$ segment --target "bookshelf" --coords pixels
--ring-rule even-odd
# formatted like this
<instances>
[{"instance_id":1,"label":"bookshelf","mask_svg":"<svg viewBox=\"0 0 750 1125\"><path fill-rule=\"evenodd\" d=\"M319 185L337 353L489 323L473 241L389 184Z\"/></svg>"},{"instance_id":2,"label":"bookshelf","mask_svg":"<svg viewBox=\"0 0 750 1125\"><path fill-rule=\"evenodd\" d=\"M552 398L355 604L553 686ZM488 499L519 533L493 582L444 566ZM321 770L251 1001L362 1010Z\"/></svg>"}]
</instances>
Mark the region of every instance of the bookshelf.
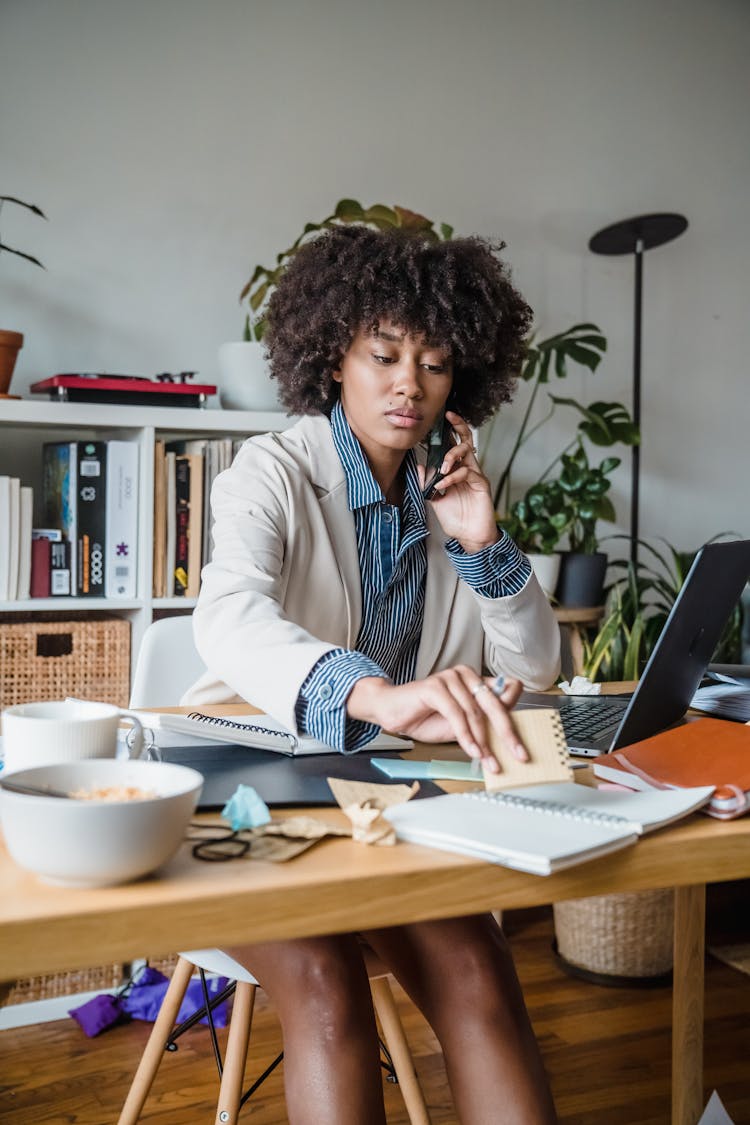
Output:
<instances>
[{"instance_id":1,"label":"bookshelf","mask_svg":"<svg viewBox=\"0 0 750 1125\"><path fill-rule=\"evenodd\" d=\"M51 611L70 617L96 610L128 618L131 624L131 654L134 667L144 630L158 616L193 609L196 598L152 596L153 558L154 447L156 439L175 440L222 436L241 437L288 428L295 420L282 413L172 407L121 406L24 400L1 400L0 405L0 473L17 477L34 488L34 526L41 526L42 447L44 442L118 439L136 442L139 448L137 597L133 598L52 597L0 602L0 613L26 615Z\"/></svg>"}]
</instances>

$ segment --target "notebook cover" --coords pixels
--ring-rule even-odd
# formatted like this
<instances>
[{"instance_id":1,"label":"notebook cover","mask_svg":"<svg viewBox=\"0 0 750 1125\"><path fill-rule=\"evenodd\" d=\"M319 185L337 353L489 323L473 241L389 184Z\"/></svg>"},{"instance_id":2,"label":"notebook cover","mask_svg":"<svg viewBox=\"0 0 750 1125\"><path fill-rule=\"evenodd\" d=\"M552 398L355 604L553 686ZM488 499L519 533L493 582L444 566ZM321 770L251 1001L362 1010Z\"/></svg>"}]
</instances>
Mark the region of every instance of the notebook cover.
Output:
<instances>
[{"instance_id":1,"label":"notebook cover","mask_svg":"<svg viewBox=\"0 0 750 1125\"><path fill-rule=\"evenodd\" d=\"M722 808L716 802L731 801L750 790L750 727L720 719L702 718L668 730L599 758L593 766L596 774L601 767L624 770L659 788L668 787L685 788L712 784L717 788L710 806L714 809ZM743 809L733 811L747 811L747 802Z\"/></svg>"},{"instance_id":2,"label":"notebook cover","mask_svg":"<svg viewBox=\"0 0 750 1125\"><path fill-rule=\"evenodd\" d=\"M559 711L552 708L531 708L510 712L510 719L520 740L527 750L528 760L523 762L516 758L493 728L488 729L490 745L500 767L497 773L483 772L487 791L493 791L539 783L570 781L573 777L567 749L567 745Z\"/></svg>"}]
</instances>

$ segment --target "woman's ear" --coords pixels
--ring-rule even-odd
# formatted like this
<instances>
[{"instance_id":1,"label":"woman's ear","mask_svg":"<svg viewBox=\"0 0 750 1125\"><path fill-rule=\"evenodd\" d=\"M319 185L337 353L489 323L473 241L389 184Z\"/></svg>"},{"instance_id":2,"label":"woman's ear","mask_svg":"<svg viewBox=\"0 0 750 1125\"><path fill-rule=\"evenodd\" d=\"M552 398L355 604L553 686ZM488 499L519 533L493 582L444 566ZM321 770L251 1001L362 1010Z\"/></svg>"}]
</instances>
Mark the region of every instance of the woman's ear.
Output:
<instances>
[{"instance_id":1,"label":"woman's ear","mask_svg":"<svg viewBox=\"0 0 750 1125\"><path fill-rule=\"evenodd\" d=\"M331 377L334 381L338 383L342 383L342 373L340 367L335 369L331 373Z\"/></svg>"}]
</instances>

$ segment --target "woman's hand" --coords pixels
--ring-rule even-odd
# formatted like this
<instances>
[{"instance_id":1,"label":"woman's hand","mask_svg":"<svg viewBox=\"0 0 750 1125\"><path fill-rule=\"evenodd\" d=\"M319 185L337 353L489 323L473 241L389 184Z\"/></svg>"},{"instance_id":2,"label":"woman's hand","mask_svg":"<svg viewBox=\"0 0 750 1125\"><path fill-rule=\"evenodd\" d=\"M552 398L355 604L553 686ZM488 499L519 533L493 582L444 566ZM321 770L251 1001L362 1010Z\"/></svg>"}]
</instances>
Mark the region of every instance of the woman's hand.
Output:
<instances>
[{"instance_id":1,"label":"woman's hand","mask_svg":"<svg viewBox=\"0 0 750 1125\"><path fill-rule=\"evenodd\" d=\"M434 674L424 679L396 686L379 677L366 677L356 683L347 700L347 713L353 718L377 724L386 729L425 742L457 741L469 757L480 760L489 772L498 772L498 763L490 748L487 733L488 723L519 760L525 761L529 757L516 735L509 717L509 710L516 702L523 686L516 680L507 681L499 694L494 694L494 679L481 677L469 666L459 665Z\"/></svg>"},{"instance_id":2,"label":"woman's hand","mask_svg":"<svg viewBox=\"0 0 750 1125\"><path fill-rule=\"evenodd\" d=\"M480 468L469 425L458 415L447 410L446 417L460 440L446 453L441 471L443 475L431 499L436 515L446 535L456 539L467 553L474 553L496 542L499 537L492 500L490 483Z\"/></svg>"}]
</instances>

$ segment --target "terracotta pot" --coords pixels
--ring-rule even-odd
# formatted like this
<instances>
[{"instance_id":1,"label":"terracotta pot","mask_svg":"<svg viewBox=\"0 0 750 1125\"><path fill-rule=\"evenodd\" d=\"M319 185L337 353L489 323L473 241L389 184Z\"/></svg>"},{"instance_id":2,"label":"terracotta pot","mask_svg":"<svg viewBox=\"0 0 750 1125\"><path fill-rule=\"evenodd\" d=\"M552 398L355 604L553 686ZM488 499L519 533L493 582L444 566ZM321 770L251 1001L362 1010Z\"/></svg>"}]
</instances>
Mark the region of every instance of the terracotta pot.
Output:
<instances>
[{"instance_id":1,"label":"terracotta pot","mask_svg":"<svg viewBox=\"0 0 750 1125\"><path fill-rule=\"evenodd\" d=\"M24 338L22 333L0 329L0 395L7 395L13 373L18 352L22 349Z\"/></svg>"}]
</instances>

